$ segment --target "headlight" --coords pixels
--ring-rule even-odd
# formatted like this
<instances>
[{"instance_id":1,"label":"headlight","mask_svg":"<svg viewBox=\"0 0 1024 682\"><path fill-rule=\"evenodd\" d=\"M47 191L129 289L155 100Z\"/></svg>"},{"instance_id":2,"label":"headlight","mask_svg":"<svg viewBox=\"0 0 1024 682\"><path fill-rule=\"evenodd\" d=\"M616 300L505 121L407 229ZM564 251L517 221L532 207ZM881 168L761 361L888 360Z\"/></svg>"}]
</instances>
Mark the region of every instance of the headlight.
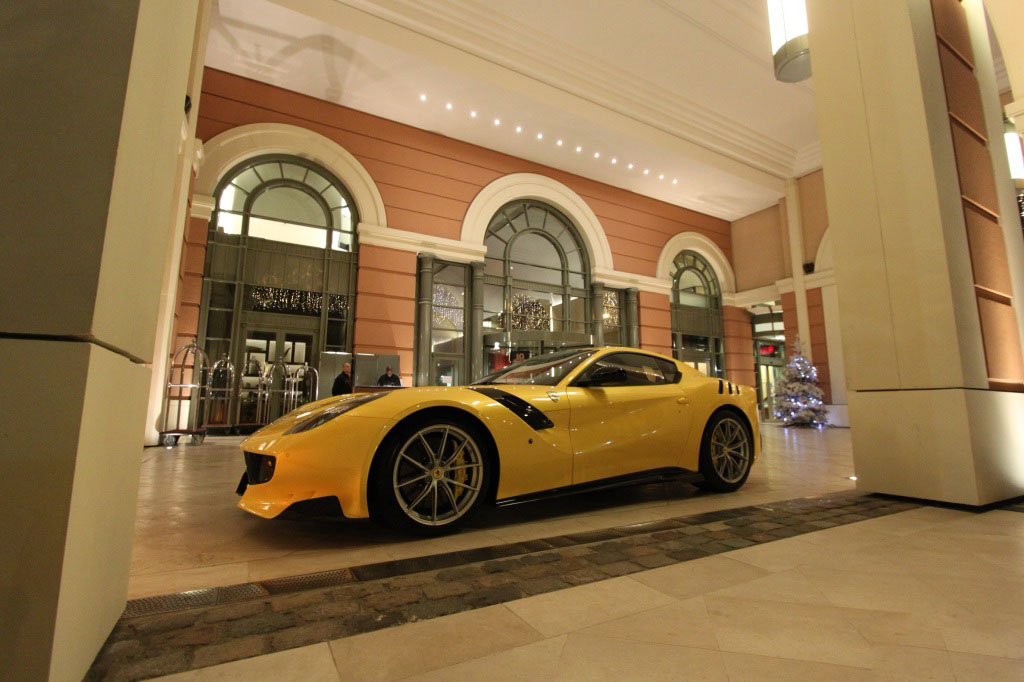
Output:
<instances>
[{"instance_id":1,"label":"headlight","mask_svg":"<svg viewBox=\"0 0 1024 682\"><path fill-rule=\"evenodd\" d=\"M307 431L317 427L355 408L367 403L385 396L385 392L366 394L349 399L344 402L329 408L318 414L300 422L286 431L284 435L289 435Z\"/></svg>"}]
</instances>

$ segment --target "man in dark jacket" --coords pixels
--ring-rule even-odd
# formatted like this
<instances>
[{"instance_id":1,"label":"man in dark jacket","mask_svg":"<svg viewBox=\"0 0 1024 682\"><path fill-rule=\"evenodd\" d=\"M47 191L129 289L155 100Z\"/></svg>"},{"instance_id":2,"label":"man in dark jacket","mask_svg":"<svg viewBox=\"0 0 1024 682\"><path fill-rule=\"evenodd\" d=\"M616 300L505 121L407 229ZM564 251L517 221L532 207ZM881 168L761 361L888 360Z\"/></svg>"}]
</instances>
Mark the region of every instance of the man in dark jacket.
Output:
<instances>
[{"instance_id":1,"label":"man in dark jacket","mask_svg":"<svg viewBox=\"0 0 1024 682\"><path fill-rule=\"evenodd\" d=\"M402 385L399 376L394 374L391 367L387 366L384 374L379 377L377 385L380 386L394 386L399 387Z\"/></svg>"},{"instance_id":2,"label":"man in dark jacket","mask_svg":"<svg viewBox=\"0 0 1024 682\"><path fill-rule=\"evenodd\" d=\"M332 390L332 396L352 393L353 386L351 372L351 363L344 363L342 372L338 374L333 383Z\"/></svg>"}]
</instances>

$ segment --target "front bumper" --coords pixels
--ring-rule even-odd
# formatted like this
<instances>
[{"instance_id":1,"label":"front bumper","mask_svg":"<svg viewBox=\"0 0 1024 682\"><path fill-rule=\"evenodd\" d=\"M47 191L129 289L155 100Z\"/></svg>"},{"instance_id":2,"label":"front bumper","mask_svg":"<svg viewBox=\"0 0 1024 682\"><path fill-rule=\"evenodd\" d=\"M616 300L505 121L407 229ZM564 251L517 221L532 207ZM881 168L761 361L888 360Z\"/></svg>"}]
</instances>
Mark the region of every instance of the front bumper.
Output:
<instances>
[{"instance_id":1,"label":"front bumper","mask_svg":"<svg viewBox=\"0 0 1024 682\"><path fill-rule=\"evenodd\" d=\"M286 436L272 425L254 434L241 444L246 461L246 472L237 490L242 496L238 503L239 508L263 518L274 518L294 503L317 498L336 497L347 518L367 518L366 484L374 453L393 422L380 418L343 415L318 428Z\"/></svg>"}]
</instances>

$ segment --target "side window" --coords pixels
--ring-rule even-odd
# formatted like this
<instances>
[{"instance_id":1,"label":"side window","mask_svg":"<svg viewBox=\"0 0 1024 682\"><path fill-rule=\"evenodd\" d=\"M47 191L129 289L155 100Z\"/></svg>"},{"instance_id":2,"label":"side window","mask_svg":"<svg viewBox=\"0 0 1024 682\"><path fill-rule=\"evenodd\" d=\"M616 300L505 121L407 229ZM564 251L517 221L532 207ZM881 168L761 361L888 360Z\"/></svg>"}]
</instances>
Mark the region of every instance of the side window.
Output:
<instances>
[{"instance_id":1,"label":"side window","mask_svg":"<svg viewBox=\"0 0 1024 682\"><path fill-rule=\"evenodd\" d=\"M627 382L615 386L646 386L670 383L674 376L674 366L673 374L666 376L664 363L655 357L634 353L616 353L604 357L597 361L589 372L593 372L600 367L610 366L625 370L627 377Z\"/></svg>"},{"instance_id":2,"label":"side window","mask_svg":"<svg viewBox=\"0 0 1024 682\"><path fill-rule=\"evenodd\" d=\"M662 371L665 377L667 383L677 383L681 377L681 372L674 363L668 360L660 359L655 359Z\"/></svg>"}]
</instances>

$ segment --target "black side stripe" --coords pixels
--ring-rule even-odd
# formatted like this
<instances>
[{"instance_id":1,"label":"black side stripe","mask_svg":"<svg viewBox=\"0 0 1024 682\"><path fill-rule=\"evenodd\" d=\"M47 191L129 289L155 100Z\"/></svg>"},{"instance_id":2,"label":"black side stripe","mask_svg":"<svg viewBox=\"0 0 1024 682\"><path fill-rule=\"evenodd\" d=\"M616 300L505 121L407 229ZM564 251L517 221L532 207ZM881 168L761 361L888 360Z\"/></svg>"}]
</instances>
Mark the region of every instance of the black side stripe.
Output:
<instances>
[{"instance_id":1,"label":"black side stripe","mask_svg":"<svg viewBox=\"0 0 1024 682\"><path fill-rule=\"evenodd\" d=\"M489 397L510 410L535 430L541 430L554 427L553 422L540 410L526 401L514 395L495 388L482 386L478 387L471 386L469 388Z\"/></svg>"}]
</instances>

